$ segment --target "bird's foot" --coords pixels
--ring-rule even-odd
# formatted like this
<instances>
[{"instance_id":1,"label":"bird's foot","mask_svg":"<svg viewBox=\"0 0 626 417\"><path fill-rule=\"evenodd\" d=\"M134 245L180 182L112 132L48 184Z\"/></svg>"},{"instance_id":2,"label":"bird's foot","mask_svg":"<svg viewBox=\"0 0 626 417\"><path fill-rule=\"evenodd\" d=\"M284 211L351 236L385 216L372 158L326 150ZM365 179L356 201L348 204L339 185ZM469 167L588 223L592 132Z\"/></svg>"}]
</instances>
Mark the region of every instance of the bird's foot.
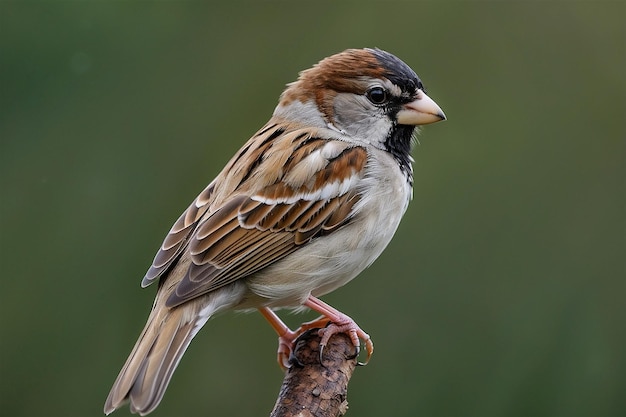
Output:
<instances>
[{"instance_id":1,"label":"bird's foot","mask_svg":"<svg viewBox=\"0 0 626 417\"><path fill-rule=\"evenodd\" d=\"M294 351L296 339L305 332L311 329L324 327L329 324L329 318L322 316L309 322L304 323L298 328L294 330L289 329L279 317L269 307L265 307L258 309L261 313L275 330L278 334L278 342L277 361L282 370L286 370L290 368L293 363L299 363L293 353Z\"/></svg>"},{"instance_id":2,"label":"bird's foot","mask_svg":"<svg viewBox=\"0 0 626 417\"><path fill-rule=\"evenodd\" d=\"M366 365L369 361L374 350L370 336L361 329L352 318L332 307L314 296L310 295L304 303L304 305L320 313L330 321L327 327L319 330L319 334L321 338L320 347L320 360L323 364L323 350L329 340L334 334L341 333L347 333L356 349L356 356L358 356L360 348L360 340L364 340L367 353L366 362L359 362L358 365Z\"/></svg>"},{"instance_id":3,"label":"bird's foot","mask_svg":"<svg viewBox=\"0 0 626 417\"><path fill-rule=\"evenodd\" d=\"M308 330L327 326L329 323L329 319L323 316L312 321L304 323L299 327L293 331L288 329L281 335L279 335L278 341L279 343L277 355L277 360L280 367L284 370L286 370L294 364L300 364L294 354L296 340L304 333Z\"/></svg>"},{"instance_id":4,"label":"bird's foot","mask_svg":"<svg viewBox=\"0 0 626 417\"><path fill-rule=\"evenodd\" d=\"M360 349L360 340L364 341L367 354L366 362L358 362L358 365L366 365L369 361L374 350L372 341L369 335L362 330L356 323L355 321L348 316L342 314L342 320L338 322L334 321L329 323L328 326L319 330L319 336L321 337L320 346L320 361L323 365L323 352L325 347L332 336L339 333L345 333L348 335L356 349L355 357L359 355Z\"/></svg>"},{"instance_id":5,"label":"bird's foot","mask_svg":"<svg viewBox=\"0 0 626 417\"><path fill-rule=\"evenodd\" d=\"M374 350L370 336L361 329L353 319L310 294L303 304L308 307L322 314L319 318L303 324L298 329L291 331L269 307L263 307L258 309L278 334L279 344L277 355L278 364L284 370L289 369L293 364L298 362L294 354L295 343L297 338L310 329L319 328L320 344L320 363L323 363L323 351L332 336L339 333L346 333L349 337L356 349L355 358L360 352L360 340L364 341L367 354L366 362L359 362L358 365L365 365L369 362Z\"/></svg>"}]
</instances>

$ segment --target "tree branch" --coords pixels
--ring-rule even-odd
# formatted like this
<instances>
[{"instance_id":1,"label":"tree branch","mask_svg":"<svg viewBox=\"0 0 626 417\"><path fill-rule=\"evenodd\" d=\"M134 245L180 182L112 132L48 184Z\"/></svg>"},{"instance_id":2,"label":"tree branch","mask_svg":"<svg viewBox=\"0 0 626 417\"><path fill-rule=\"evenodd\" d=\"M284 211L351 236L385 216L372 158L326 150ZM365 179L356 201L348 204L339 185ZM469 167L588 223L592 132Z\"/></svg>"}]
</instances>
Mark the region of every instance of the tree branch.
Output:
<instances>
[{"instance_id":1,"label":"tree branch","mask_svg":"<svg viewBox=\"0 0 626 417\"><path fill-rule=\"evenodd\" d=\"M355 348L347 335L342 333L332 336L323 352L323 366L320 362L318 329L311 329L300 336L297 340L291 367L286 373L277 401L269 417L334 417L343 416L347 411L347 392L348 384L357 363L355 355Z\"/></svg>"}]
</instances>

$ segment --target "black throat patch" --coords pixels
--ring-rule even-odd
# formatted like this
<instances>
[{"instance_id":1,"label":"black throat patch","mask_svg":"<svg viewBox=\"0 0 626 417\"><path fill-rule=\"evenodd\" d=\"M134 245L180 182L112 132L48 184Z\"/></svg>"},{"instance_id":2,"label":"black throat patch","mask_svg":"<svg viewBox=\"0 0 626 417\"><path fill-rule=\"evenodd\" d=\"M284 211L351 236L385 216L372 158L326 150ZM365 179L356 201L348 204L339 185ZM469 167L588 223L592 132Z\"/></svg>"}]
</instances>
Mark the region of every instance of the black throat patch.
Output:
<instances>
[{"instance_id":1,"label":"black throat patch","mask_svg":"<svg viewBox=\"0 0 626 417\"><path fill-rule=\"evenodd\" d=\"M413 179L412 158L410 154L412 142L412 138L415 130L415 126L395 124L391 130L389 135L385 141L385 146L387 151L392 154L399 164L401 171L405 174L410 185L413 186Z\"/></svg>"}]
</instances>

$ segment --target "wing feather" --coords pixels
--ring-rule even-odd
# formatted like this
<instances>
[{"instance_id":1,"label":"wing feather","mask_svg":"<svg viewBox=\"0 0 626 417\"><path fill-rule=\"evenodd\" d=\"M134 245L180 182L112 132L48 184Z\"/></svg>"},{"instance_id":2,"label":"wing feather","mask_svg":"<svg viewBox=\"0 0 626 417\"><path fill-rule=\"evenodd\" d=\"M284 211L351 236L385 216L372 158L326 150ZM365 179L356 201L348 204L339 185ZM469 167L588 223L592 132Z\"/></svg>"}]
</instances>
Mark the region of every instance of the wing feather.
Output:
<instances>
[{"instance_id":1,"label":"wing feather","mask_svg":"<svg viewBox=\"0 0 626 417\"><path fill-rule=\"evenodd\" d=\"M156 255L151 266L142 280L142 287L148 286L167 271L176 261L183 252L187 245L188 241L195 229L199 221L209 208L209 202L214 189L215 182L212 182L201 192L187 209L181 215L172 227Z\"/></svg>"},{"instance_id":2,"label":"wing feather","mask_svg":"<svg viewBox=\"0 0 626 417\"><path fill-rule=\"evenodd\" d=\"M168 286L171 290L166 305L172 307L255 273L298 249L315 238L332 232L348 222L354 215L354 204L359 198L360 189L358 185L363 176L367 155L366 149L345 142L325 140L304 129L286 129L274 124L265 127L244 146L213 183L202 192L176 222L165 239L143 281L146 285L158 278L172 280ZM180 274L167 274L182 255L190 258L189 267Z\"/></svg>"}]
</instances>

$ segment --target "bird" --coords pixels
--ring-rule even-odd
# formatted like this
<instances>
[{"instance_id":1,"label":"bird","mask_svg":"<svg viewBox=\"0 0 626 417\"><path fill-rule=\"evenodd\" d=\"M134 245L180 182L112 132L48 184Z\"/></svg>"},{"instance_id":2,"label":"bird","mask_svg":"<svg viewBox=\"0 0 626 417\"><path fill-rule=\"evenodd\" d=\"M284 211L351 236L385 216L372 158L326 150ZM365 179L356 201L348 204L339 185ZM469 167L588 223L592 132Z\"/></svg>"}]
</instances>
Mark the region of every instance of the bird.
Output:
<instances>
[{"instance_id":1,"label":"bird","mask_svg":"<svg viewBox=\"0 0 626 417\"><path fill-rule=\"evenodd\" d=\"M223 311L259 311L279 335L277 359L281 367L288 369L295 339L306 330L320 327L321 350L333 334L346 333L358 351L361 339L365 344L368 361L373 351L372 339L348 316L319 298L348 283L378 258L393 237L412 197L413 173L411 153L419 126L446 120L443 110L427 95L421 80L407 64L393 54L377 48L348 49L325 58L300 73L296 81L287 84L271 117L235 154L210 184L199 194L171 227L141 283L143 288L158 281L157 293L145 326L113 385L103 408L107 415L129 402L130 412L146 415L158 407L173 374L190 342L211 316ZM293 331L283 323L276 312L281 309L317 311L322 316Z\"/></svg>"}]
</instances>

